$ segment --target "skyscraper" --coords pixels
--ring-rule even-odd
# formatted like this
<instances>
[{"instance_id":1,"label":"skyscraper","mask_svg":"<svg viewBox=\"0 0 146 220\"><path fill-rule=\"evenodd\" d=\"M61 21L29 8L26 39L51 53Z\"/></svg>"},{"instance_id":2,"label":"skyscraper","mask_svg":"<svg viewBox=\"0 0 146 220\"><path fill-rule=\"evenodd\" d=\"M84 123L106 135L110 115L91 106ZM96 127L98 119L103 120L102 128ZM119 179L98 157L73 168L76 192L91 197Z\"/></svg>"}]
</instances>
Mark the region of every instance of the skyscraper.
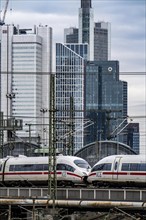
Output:
<instances>
[{"instance_id":1,"label":"skyscraper","mask_svg":"<svg viewBox=\"0 0 146 220\"><path fill-rule=\"evenodd\" d=\"M111 38L110 23L108 22L96 22L94 28L94 61L103 61L110 60L111 58Z\"/></svg>"},{"instance_id":2,"label":"skyscraper","mask_svg":"<svg viewBox=\"0 0 146 220\"><path fill-rule=\"evenodd\" d=\"M94 60L94 19L93 10L91 4L91 0L81 0L81 8L79 10L79 43L88 43L89 45L89 58L90 60Z\"/></svg>"},{"instance_id":3,"label":"skyscraper","mask_svg":"<svg viewBox=\"0 0 146 220\"><path fill-rule=\"evenodd\" d=\"M127 115L127 103L122 101L127 99L127 83L119 80L119 61L88 61L85 65L85 80L86 84L85 89L85 107L86 115L85 117L89 119L95 123L85 131L85 145L100 139L101 140L112 139L111 134L120 123L126 119ZM123 140L122 136L119 136L119 140ZM118 139L115 134L114 138Z\"/></svg>"},{"instance_id":4,"label":"skyscraper","mask_svg":"<svg viewBox=\"0 0 146 220\"><path fill-rule=\"evenodd\" d=\"M65 28L64 31L64 42L67 43L78 43L78 28L72 27L68 28Z\"/></svg>"},{"instance_id":5,"label":"skyscraper","mask_svg":"<svg viewBox=\"0 0 146 220\"><path fill-rule=\"evenodd\" d=\"M65 44L57 43L56 46L56 107L57 111L56 116L57 126L56 124L57 132L57 146L60 152L73 154L84 146L83 140L84 136L83 137L84 129L84 92L84 63L87 58L88 54L88 44Z\"/></svg>"},{"instance_id":6,"label":"skyscraper","mask_svg":"<svg viewBox=\"0 0 146 220\"><path fill-rule=\"evenodd\" d=\"M44 124L49 124L47 120L43 120L44 116L40 109L49 109L49 83L50 73L52 69L52 28L45 26L34 27L35 30L21 29L12 25L5 25L1 27L2 31L1 36L1 110L5 116L10 117L19 118L23 119L23 130L16 133L19 137L28 138L29 134L25 131L29 129L27 125L30 125L31 139L35 139L38 135L43 136L43 132ZM41 125L43 126L37 126L37 124Z\"/></svg>"},{"instance_id":7,"label":"skyscraper","mask_svg":"<svg viewBox=\"0 0 146 220\"><path fill-rule=\"evenodd\" d=\"M76 42L83 43L88 43L89 45L89 60L93 61L99 61L104 60L102 61L110 60L111 58L111 38L110 23L108 22L102 22L104 21L94 23L94 14L93 12L91 0L82 0L81 3L81 8L79 8L79 28L69 27L71 28L65 28L64 31L64 42L67 43L78 43Z\"/></svg>"},{"instance_id":8,"label":"skyscraper","mask_svg":"<svg viewBox=\"0 0 146 220\"><path fill-rule=\"evenodd\" d=\"M127 143L138 155L139 153L139 149L140 151L139 146L139 140L140 142L139 137L139 123L129 123L127 127L127 135L128 133L127 138Z\"/></svg>"}]
</instances>

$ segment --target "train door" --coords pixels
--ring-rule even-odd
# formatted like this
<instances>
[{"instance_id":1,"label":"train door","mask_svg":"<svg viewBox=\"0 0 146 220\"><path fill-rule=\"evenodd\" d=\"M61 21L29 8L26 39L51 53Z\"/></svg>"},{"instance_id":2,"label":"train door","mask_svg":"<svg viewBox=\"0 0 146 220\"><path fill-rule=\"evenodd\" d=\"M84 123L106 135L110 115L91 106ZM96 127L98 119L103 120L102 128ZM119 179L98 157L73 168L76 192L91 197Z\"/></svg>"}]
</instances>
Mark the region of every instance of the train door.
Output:
<instances>
[{"instance_id":1,"label":"train door","mask_svg":"<svg viewBox=\"0 0 146 220\"><path fill-rule=\"evenodd\" d=\"M112 175L112 179L118 179L119 166L120 164L121 157L116 157L113 163L113 170Z\"/></svg>"}]
</instances>

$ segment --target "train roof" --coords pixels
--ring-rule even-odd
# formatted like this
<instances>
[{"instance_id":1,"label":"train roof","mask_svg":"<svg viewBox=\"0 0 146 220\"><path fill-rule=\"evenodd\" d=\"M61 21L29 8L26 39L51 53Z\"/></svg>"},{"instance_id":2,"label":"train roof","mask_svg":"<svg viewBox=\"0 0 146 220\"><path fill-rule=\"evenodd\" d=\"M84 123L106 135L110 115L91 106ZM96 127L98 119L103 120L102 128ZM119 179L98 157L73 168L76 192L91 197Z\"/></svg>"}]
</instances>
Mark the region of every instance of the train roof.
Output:
<instances>
[{"instance_id":1,"label":"train roof","mask_svg":"<svg viewBox=\"0 0 146 220\"><path fill-rule=\"evenodd\" d=\"M34 157L29 157L22 155L17 156L19 157L15 157L9 156L5 158L1 159L1 162L5 162L3 161L8 160L12 162L18 161L25 162L25 163L28 162L36 162L38 161L40 163L47 162L49 157L48 156ZM56 156L56 159L61 159L63 162L63 160L67 160L72 161L77 160L79 159L84 160L84 159L74 156L63 155L60 155Z\"/></svg>"},{"instance_id":2,"label":"train roof","mask_svg":"<svg viewBox=\"0 0 146 220\"><path fill-rule=\"evenodd\" d=\"M126 158L146 158L146 155L141 155L143 154L139 155L135 155L131 154L132 155L128 154L129 155L125 154L120 154L116 155L110 155L104 158L113 158L117 157Z\"/></svg>"},{"instance_id":3,"label":"train roof","mask_svg":"<svg viewBox=\"0 0 146 220\"><path fill-rule=\"evenodd\" d=\"M142 162L146 162L146 155L111 155L106 157L105 157L98 161L96 164L99 163L105 162L109 162L113 161L117 158L121 158L123 162L134 162L132 163L140 161L138 162L140 162L144 161Z\"/></svg>"}]
</instances>

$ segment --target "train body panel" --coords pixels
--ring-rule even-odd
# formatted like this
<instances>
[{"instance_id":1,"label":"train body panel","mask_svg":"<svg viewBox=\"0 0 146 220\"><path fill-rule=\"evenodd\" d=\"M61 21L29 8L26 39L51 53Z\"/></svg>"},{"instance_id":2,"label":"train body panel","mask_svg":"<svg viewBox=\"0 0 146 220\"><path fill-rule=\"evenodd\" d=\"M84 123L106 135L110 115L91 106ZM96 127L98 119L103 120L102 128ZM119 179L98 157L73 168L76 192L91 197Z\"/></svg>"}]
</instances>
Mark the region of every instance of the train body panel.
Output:
<instances>
[{"instance_id":1,"label":"train body panel","mask_svg":"<svg viewBox=\"0 0 146 220\"><path fill-rule=\"evenodd\" d=\"M146 187L146 156L140 155L114 155L103 158L99 161L92 167L91 171L88 176L87 181L95 185L108 184L116 184L131 185L133 184L138 185L142 185Z\"/></svg>"},{"instance_id":2,"label":"train body panel","mask_svg":"<svg viewBox=\"0 0 146 220\"><path fill-rule=\"evenodd\" d=\"M36 185L40 185L41 184L46 185L48 184L49 172L48 157L30 157L20 156L18 157L13 157L2 159L0 161L1 170L0 171L0 182L6 185L14 185L20 183L31 183ZM72 156L57 156L56 159L56 171L57 181L61 183L70 183L74 184L78 183L82 183L84 182L84 178L87 178L89 172L91 167L90 166L86 161L81 158ZM51 173L53 177L53 170Z\"/></svg>"}]
</instances>

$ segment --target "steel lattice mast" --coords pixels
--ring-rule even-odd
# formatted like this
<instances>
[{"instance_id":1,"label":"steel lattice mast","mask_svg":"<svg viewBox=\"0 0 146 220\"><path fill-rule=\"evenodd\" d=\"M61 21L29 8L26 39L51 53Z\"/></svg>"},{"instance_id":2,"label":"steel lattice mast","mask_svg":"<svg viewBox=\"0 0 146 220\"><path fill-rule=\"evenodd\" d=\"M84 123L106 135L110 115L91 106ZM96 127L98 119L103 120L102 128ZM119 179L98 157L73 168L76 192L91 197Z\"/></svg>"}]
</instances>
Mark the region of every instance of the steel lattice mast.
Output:
<instances>
[{"instance_id":1,"label":"steel lattice mast","mask_svg":"<svg viewBox=\"0 0 146 220\"><path fill-rule=\"evenodd\" d=\"M55 106L55 76L56 75L52 74L50 76L50 102L49 119L49 152L48 157L49 164L48 181L48 190L49 200L50 198L53 202L53 217L55 214L55 201L57 197L57 184L56 167L56 140L55 123L55 111L56 113Z\"/></svg>"}]
</instances>

